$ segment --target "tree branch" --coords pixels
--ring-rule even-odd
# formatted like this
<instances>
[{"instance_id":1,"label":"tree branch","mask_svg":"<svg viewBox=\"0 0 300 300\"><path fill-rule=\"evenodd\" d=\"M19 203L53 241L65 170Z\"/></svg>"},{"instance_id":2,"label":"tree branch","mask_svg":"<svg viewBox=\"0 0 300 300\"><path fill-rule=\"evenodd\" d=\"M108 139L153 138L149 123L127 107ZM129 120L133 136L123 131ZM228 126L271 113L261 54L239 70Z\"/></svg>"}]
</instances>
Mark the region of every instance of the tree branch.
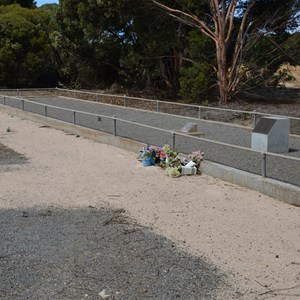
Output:
<instances>
[{"instance_id":1,"label":"tree branch","mask_svg":"<svg viewBox=\"0 0 300 300\"><path fill-rule=\"evenodd\" d=\"M208 36L214 40L216 39L214 32L201 20L198 17L191 13L187 13L183 11L176 9L174 9L168 6L164 5L159 2L155 1L157 0L152 0L152 2L161 8L165 10L171 15L174 17L176 16L176 18L182 22L186 22L184 19L173 14L178 14L193 20L195 22L199 24L198 26L204 34Z\"/></svg>"}]
</instances>

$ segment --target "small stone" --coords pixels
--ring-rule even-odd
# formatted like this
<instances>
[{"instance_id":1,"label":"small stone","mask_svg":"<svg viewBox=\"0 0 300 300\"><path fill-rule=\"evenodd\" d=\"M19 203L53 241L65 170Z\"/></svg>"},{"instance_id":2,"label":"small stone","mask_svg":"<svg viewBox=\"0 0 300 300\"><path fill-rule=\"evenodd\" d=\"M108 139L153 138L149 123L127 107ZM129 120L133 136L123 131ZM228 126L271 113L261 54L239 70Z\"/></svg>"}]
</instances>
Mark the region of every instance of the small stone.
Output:
<instances>
[{"instance_id":1,"label":"small stone","mask_svg":"<svg viewBox=\"0 0 300 300\"><path fill-rule=\"evenodd\" d=\"M99 294L99 295L102 299L106 299L110 297L111 296L107 294L106 291L107 290L102 290Z\"/></svg>"}]
</instances>

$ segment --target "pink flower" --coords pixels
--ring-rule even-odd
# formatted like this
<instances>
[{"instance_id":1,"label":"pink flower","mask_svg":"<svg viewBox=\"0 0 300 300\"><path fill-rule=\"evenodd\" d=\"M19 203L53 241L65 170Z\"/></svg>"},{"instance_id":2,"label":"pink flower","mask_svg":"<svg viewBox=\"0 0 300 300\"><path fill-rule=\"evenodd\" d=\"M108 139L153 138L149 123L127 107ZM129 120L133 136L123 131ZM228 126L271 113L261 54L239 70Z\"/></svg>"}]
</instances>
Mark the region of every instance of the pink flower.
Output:
<instances>
[{"instance_id":1,"label":"pink flower","mask_svg":"<svg viewBox=\"0 0 300 300\"><path fill-rule=\"evenodd\" d=\"M163 151L160 152L160 157L161 159L165 159L166 157L166 153Z\"/></svg>"}]
</instances>

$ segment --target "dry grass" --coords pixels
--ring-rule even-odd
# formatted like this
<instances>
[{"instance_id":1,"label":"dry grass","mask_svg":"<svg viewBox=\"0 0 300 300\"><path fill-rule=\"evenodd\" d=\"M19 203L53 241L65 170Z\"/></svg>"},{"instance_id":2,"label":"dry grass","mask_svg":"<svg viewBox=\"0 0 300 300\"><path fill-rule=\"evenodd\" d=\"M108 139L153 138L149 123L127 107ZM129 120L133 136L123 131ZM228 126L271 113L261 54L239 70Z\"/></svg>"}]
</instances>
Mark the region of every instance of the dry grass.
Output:
<instances>
[{"instance_id":1,"label":"dry grass","mask_svg":"<svg viewBox=\"0 0 300 300\"><path fill-rule=\"evenodd\" d=\"M280 68L285 69L287 69L294 78L293 80L289 81L284 84L286 87L295 88L300 88L300 66L296 66L284 65Z\"/></svg>"}]
</instances>

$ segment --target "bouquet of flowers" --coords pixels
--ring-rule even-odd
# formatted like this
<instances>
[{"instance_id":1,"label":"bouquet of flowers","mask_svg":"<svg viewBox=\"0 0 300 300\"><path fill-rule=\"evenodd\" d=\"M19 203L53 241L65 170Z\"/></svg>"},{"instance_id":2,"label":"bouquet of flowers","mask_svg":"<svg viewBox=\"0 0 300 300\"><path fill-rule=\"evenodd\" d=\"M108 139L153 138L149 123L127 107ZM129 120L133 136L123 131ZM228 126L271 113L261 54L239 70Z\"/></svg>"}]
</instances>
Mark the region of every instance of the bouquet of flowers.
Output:
<instances>
[{"instance_id":1,"label":"bouquet of flowers","mask_svg":"<svg viewBox=\"0 0 300 300\"><path fill-rule=\"evenodd\" d=\"M196 165L194 166L198 169L199 169L201 161L203 160L204 153L199 150L200 151L191 152L193 153L188 156L189 158L189 160L193 161Z\"/></svg>"},{"instance_id":2,"label":"bouquet of flowers","mask_svg":"<svg viewBox=\"0 0 300 300\"><path fill-rule=\"evenodd\" d=\"M146 167L147 166L156 164L160 163L160 166L166 170L166 174L171 177L181 177L183 170L183 168L195 168L193 174L195 174L199 171L200 164L203 159L204 153L200 151L196 151L189 155L184 157L181 157L176 149L171 149L170 145L164 145L161 149L161 147L147 145L147 147L140 150L140 157ZM191 174L193 173L186 173L186 169L185 170L184 174Z\"/></svg>"}]
</instances>

